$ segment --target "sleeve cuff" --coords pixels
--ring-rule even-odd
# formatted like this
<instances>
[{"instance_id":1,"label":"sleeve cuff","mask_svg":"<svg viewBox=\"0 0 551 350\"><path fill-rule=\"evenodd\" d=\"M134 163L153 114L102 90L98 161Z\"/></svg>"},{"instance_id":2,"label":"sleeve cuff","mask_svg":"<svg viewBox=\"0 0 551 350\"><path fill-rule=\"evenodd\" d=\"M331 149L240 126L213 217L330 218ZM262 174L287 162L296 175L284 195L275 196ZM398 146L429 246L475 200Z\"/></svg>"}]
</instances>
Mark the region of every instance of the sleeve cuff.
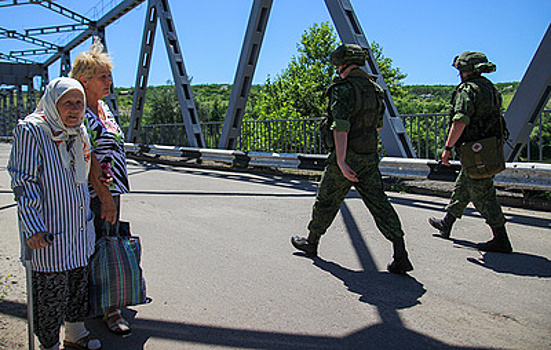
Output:
<instances>
[{"instance_id":1,"label":"sleeve cuff","mask_svg":"<svg viewBox=\"0 0 551 350\"><path fill-rule=\"evenodd\" d=\"M331 125L330 129L333 130L342 131L346 131L347 133L350 129L350 122L346 120L339 119L335 119Z\"/></svg>"},{"instance_id":2,"label":"sleeve cuff","mask_svg":"<svg viewBox=\"0 0 551 350\"><path fill-rule=\"evenodd\" d=\"M452 120L453 122L458 121L460 121L466 124L467 125L469 124L470 120L469 116L465 115L467 114L460 113L456 113Z\"/></svg>"}]
</instances>

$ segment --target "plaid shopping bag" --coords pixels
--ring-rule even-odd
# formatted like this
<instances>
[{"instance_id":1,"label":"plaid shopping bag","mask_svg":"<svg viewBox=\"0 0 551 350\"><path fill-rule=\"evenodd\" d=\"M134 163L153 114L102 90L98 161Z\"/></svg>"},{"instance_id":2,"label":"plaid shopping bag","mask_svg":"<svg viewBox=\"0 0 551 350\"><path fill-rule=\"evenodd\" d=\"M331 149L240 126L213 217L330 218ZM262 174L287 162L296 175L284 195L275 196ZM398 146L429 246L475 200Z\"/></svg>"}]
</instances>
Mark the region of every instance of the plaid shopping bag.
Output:
<instances>
[{"instance_id":1,"label":"plaid shopping bag","mask_svg":"<svg viewBox=\"0 0 551 350\"><path fill-rule=\"evenodd\" d=\"M103 314L110 309L147 303L145 282L140 264L141 258L141 246L139 237L130 235L130 226L128 222L120 222L117 230L107 229L109 235L104 236L96 243L95 251L90 260L90 278L89 283L91 316L95 317Z\"/></svg>"}]
</instances>

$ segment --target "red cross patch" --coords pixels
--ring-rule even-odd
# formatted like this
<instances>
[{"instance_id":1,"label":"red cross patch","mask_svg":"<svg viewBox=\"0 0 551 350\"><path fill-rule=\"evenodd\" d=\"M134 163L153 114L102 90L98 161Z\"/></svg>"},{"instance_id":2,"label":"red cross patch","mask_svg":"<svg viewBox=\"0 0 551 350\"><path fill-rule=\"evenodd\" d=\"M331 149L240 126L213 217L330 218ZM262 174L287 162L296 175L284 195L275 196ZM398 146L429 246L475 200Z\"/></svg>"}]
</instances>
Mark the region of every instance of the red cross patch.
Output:
<instances>
[{"instance_id":1,"label":"red cross patch","mask_svg":"<svg viewBox=\"0 0 551 350\"><path fill-rule=\"evenodd\" d=\"M476 153L479 152L483 149L483 145L481 143L477 142L472 145L472 151Z\"/></svg>"}]
</instances>

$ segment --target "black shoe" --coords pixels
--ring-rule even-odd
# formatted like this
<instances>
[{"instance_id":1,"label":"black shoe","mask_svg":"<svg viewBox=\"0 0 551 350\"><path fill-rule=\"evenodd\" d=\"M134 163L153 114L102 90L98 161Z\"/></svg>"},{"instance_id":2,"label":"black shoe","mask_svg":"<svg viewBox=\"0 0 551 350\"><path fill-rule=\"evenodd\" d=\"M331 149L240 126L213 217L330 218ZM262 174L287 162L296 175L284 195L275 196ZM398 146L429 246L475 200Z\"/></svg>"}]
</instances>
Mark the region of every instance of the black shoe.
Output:
<instances>
[{"instance_id":1,"label":"black shoe","mask_svg":"<svg viewBox=\"0 0 551 350\"><path fill-rule=\"evenodd\" d=\"M450 214L446 214L446 216L442 219L437 219L432 217L428 220L430 225L438 230L442 237L447 238L449 238L453 224L455 221L455 217L451 216Z\"/></svg>"},{"instance_id":2,"label":"black shoe","mask_svg":"<svg viewBox=\"0 0 551 350\"><path fill-rule=\"evenodd\" d=\"M305 237L293 236L291 240L292 245L297 249L304 252L307 256L312 257L317 257L317 250L318 244L314 244L312 243L306 238Z\"/></svg>"},{"instance_id":3,"label":"black shoe","mask_svg":"<svg viewBox=\"0 0 551 350\"><path fill-rule=\"evenodd\" d=\"M512 251L512 247L509 242L505 243L496 241L496 239L493 239L487 242L477 244L477 249L483 251L488 252L507 253L511 253Z\"/></svg>"},{"instance_id":4,"label":"black shoe","mask_svg":"<svg viewBox=\"0 0 551 350\"><path fill-rule=\"evenodd\" d=\"M494 238L488 242L482 243L477 244L477 249L483 251L489 252L506 253L512 253L512 247L510 242L504 225L499 227L492 227L493 235L494 233Z\"/></svg>"},{"instance_id":5,"label":"black shoe","mask_svg":"<svg viewBox=\"0 0 551 350\"><path fill-rule=\"evenodd\" d=\"M390 273L399 274L405 274L408 272L413 270L413 266L410 261L407 257L399 259L394 259L392 263L387 266L387 268Z\"/></svg>"},{"instance_id":6,"label":"black shoe","mask_svg":"<svg viewBox=\"0 0 551 350\"><path fill-rule=\"evenodd\" d=\"M403 237L397 237L392 241L394 253L393 257L393 261L387 266L388 271L395 274L406 274L406 272L414 270L409 258L405 246L405 242Z\"/></svg>"}]
</instances>

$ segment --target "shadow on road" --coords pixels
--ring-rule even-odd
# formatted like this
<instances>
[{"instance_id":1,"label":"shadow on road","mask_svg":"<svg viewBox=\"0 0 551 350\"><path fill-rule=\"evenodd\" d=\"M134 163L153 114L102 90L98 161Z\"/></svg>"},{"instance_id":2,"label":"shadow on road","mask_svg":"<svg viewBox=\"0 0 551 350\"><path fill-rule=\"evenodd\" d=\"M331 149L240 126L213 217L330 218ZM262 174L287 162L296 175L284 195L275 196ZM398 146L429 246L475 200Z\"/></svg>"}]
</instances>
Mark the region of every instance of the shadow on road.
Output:
<instances>
[{"instance_id":1,"label":"shadow on road","mask_svg":"<svg viewBox=\"0 0 551 350\"><path fill-rule=\"evenodd\" d=\"M468 261L477 265L487 268L499 273L506 273L521 276L525 276L545 278L551 278L551 261L545 257L522 253L514 252L510 254L488 253L483 254L481 258L467 258Z\"/></svg>"},{"instance_id":2,"label":"shadow on road","mask_svg":"<svg viewBox=\"0 0 551 350\"><path fill-rule=\"evenodd\" d=\"M124 309L124 316L131 322L133 330L132 334L124 338L110 333L100 318L91 319L86 322L87 328L101 339L105 350L130 349L134 350L146 348L146 344L150 338L159 338L182 343L182 347L176 345L177 349L184 348L184 343L192 343L235 348L240 349L280 349L284 350L307 349L388 349L482 349L480 348L451 346L434 339L415 332L395 324L383 323L371 326L341 337L329 337L296 333L283 333L212 326L160 320L134 318L138 313L131 309ZM26 304L3 300L0 304L0 314L21 318L26 318ZM392 308L408 305L400 303L387 306ZM403 289L393 290L394 294L402 293ZM405 282L406 287L412 282ZM386 283L384 276L382 282ZM407 277L402 281L408 281Z\"/></svg>"},{"instance_id":3,"label":"shadow on road","mask_svg":"<svg viewBox=\"0 0 551 350\"><path fill-rule=\"evenodd\" d=\"M330 273L343 282L350 292L360 295L359 301L375 306L382 322L339 337L301 334L299 329L294 333L285 333L203 325L181 322L136 318L137 312L132 309L126 309L122 312L132 325L134 331L130 336L123 338L109 333L100 317L87 321L88 328L102 339L104 349L144 349L150 337L185 343L192 343L246 349L385 349L394 348L421 349L475 349L470 347L459 347L448 345L438 340L410 330L405 327L397 310L416 306L426 290L420 282L410 276L400 276L378 271L367 246L347 206L344 203L341 209L347 229L363 270L355 271L343 267L335 263L319 258L313 259L313 265ZM0 313L22 318L26 316L26 306L22 303L6 302L0 304Z\"/></svg>"}]
</instances>

